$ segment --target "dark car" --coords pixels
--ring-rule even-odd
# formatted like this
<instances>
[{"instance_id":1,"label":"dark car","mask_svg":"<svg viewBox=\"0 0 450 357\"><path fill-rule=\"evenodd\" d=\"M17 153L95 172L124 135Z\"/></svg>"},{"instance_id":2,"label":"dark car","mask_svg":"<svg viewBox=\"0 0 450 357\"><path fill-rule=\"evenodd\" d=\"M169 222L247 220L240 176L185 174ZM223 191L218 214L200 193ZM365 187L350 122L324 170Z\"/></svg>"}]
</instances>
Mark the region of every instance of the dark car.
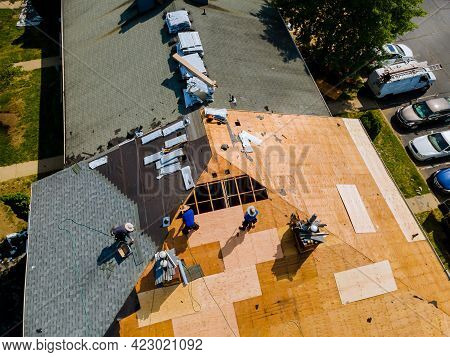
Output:
<instances>
[{"instance_id":1,"label":"dark car","mask_svg":"<svg viewBox=\"0 0 450 357\"><path fill-rule=\"evenodd\" d=\"M440 192L444 194L449 195L450 193L450 167L449 167L438 170L432 176L432 183L435 188Z\"/></svg>"},{"instance_id":2,"label":"dark car","mask_svg":"<svg viewBox=\"0 0 450 357\"><path fill-rule=\"evenodd\" d=\"M450 97L445 98L435 98L424 101L422 101L397 109L397 118L401 125L409 129L415 129L419 126L428 123L438 122L445 123L450 123Z\"/></svg>"}]
</instances>

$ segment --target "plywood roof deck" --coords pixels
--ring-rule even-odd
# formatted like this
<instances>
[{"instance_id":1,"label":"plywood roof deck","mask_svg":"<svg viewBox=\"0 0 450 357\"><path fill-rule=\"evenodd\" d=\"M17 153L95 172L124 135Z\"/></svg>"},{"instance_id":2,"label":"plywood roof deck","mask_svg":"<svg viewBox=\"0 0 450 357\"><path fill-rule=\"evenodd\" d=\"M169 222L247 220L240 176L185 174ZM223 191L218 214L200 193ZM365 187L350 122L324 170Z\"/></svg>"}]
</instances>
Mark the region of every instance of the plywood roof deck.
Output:
<instances>
[{"instance_id":1,"label":"plywood roof deck","mask_svg":"<svg viewBox=\"0 0 450 357\"><path fill-rule=\"evenodd\" d=\"M244 275L247 280L257 276L257 281L252 281L253 292L236 297L215 288L214 298L220 302L221 310L205 297L201 310L139 328L137 313L120 321L121 335L184 335L297 336L441 336L450 334L450 284L426 240L411 241L407 239L384 196L361 155L343 119L335 118L234 111L229 111L229 122L235 135L244 130L263 139L261 146L253 145L254 152L245 156L239 143L232 143L226 125L205 124L212 151L212 158L200 181L207 182L212 172L218 173L218 179L230 176L220 169L231 167L234 172L251 176L268 189L269 199L253 203L260 212L255 230L236 240L236 231L247 205L211 212L196 217L201 228L187 239L179 233L180 221L174 219L166 243L168 247L175 247L179 256L189 263L196 261L205 267L205 280L195 281L191 288L210 294L205 287L216 286L213 282L225 279L235 289L245 291L247 283L228 279L241 269L255 269L256 274ZM385 260L389 261L397 290L351 303L342 304L334 274ZM289 216L296 211L304 217L314 213L325 223L330 234L326 242L307 254L298 254L288 226ZM376 230L372 233L356 233L336 188L337 184L350 184L356 186ZM221 144L228 144L229 149L225 151L221 149ZM406 218L410 213L401 209ZM238 119L241 126L234 125ZM150 286L140 291L149 291ZM383 167L377 169L382 173Z\"/></svg>"}]
</instances>

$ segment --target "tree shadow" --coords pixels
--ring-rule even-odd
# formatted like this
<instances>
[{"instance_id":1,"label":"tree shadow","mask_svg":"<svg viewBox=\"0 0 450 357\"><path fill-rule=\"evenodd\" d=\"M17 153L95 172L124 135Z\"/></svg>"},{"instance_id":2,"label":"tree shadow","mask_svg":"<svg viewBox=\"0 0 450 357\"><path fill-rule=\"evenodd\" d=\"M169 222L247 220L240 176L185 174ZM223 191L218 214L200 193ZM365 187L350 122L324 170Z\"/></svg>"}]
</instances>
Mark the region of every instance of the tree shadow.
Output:
<instances>
[{"instance_id":1,"label":"tree shadow","mask_svg":"<svg viewBox=\"0 0 450 357\"><path fill-rule=\"evenodd\" d=\"M271 269L273 274L277 280L282 280L286 279L292 281L300 268L303 264L306 261L313 251L311 250L301 253L298 252L295 242L295 239L292 231L289 228L283 235L281 239L281 248L284 254L283 258L276 259Z\"/></svg>"},{"instance_id":2,"label":"tree shadow","mask_svg":"<svg viewBox=\"0 0 450 357\"><path fill-rule=\"evenodd\" d=\"M38 178L44 177L49 170L45 163L40 162L43 159L62 155L64 150L64 129L62 103L62 76L61 65L57 65L40 69L39 115L38 133L35 134L38 136ZM32 0L32 4L43 20L39 27L26 27L22 35L12 42L13 45L18 45L24 49L41 49L41 60L51 57L60 56L60 33L61 23L59 22L60 12L60 0ZM63 167L63 159L60 164L56 165L58 169ZM35 74L36 69L29 74Z\"/></svg>"},{"instance_id":3,"label":"tree shadow","mask_svg":"<svg viewBox=\"0 0 450 357\"><path fill-rule=\"evenodd\" d=\"M121 34L125 33L131 29L138 24L143 23L149 20L158 15L173 2L173 0L169 0L162 4L160 4L155 0L156 6L153 8L148 9L140 6L139 5L137 0L135 0L120 16L118 24L120 27L119 33Z\"/></svg>"},{"instance_id":4,"label":"tree shadow","mask_svg":"<svg viewBox=\"0 0 450 357\"><path fill-rule=\"evenodd\" d=\"M296 61L300 59L299 55L294 43L289 34L281 18L274 7L266 0L260 9L257 13L251 13L251 15L258 18L261 23L265 26L264 33L260 35L261 38L276 47L284 62Z\"/></svg>"},{"instance_id":5,"label":"tree shadow","mask_svg":"<svg viewBox=\"0 0 450 357\"><path fill-rule=\"evenodd\" d=\"M443 225L441 221L437 219L433 211L428 214L428 215L424 222L423 221L422 226L427 233L433 233L434 242L444 257L446 262L450 262L450 240L445 231Z\"/></svg>"}]
</instances>

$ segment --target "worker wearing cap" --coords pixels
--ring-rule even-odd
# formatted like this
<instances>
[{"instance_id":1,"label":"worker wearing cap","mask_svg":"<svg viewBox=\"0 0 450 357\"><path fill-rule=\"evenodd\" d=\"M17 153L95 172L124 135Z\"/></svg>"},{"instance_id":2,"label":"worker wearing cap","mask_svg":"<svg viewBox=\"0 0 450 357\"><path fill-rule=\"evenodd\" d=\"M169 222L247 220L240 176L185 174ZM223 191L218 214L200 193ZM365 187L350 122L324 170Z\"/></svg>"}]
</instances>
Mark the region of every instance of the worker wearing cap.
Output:
<instances>
[{"instance_id":1,"label":"worker wearing cap","mask_svg":"<svg viewBox=\"0 0 450 357\"><path fill-rule=\"evenodd\" d=\"M242 224L243 225L238 228L242 231L247 230L253 228L257 221L257 218L256 218L259 213L259 211L253 206L249 206L244 216L244 220Z\"/></svg>"},{"instance_id":2,"label":"worker wearing cap","mask_svg":"<svg viewBox=\"0 0 450 357\"><path fill-rule=\"evenodd\" d=\"M128 222L124 224L111 229L111 234L114 236L117 241L126 241L126 238L130 238L130 233L134 231L135 229L133 224Z\"/></svg>"},{"instance_id":3,"label":"worker wearing cap","mask_svg":"<svg viewBox=\"0 0 450 357\"><path fill-rule=\"evenodd\" d=\"M183 226L182 232L184 235L188 235L190 231L199 229L199 225L195 222L193 210L188 206L184 205L181 209L183 224L184 222L184 228Z\"/></svg>"}]
</instances>

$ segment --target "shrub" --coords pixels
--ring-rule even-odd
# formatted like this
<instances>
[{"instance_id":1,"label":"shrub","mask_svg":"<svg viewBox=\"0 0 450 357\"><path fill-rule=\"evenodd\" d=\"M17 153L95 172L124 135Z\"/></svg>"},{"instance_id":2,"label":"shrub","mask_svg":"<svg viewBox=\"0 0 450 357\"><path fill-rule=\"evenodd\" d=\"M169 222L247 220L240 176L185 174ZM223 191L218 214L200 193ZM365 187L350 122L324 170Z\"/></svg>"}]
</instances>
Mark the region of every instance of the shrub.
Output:
<instances>
[{"instance_id":1,"label":"shrub","mask_svg":"<svg viewBox=\"0 0 450 357\"><path fill-rule=\"evenodd\" d=\"M8 194L0 196L0 200L5 204L11 207L12 210L17 217L26 221L28 220L29 206L30 201L29 197L25 194L19 192L12 194Z\"/></svg>"},{"instance_id":2,"label":"shrub","mask_svg":"<svg viewBox=\"0 0 450 357\"><path fill-rule=\"evenodd\" d=\"M14 65L8 64L10 65L1 66L0 71L0 91L6 89L10 84L13 80L15 76L19 74L22 71L18 68L12 66Z\"/></svg>"},{"instance_id":3,"label":"shrub","mask_svg":"<svg viewBox=\"0 0 450 357\"><path fill-rule=\"evenodd\" d=\"M381 130L381 124L380 119L378 116L379 114L373 111L366 111L360 118L360 119L362 123L369 135L372 141L377 137Z\"/></svg>"}]
</instances>

